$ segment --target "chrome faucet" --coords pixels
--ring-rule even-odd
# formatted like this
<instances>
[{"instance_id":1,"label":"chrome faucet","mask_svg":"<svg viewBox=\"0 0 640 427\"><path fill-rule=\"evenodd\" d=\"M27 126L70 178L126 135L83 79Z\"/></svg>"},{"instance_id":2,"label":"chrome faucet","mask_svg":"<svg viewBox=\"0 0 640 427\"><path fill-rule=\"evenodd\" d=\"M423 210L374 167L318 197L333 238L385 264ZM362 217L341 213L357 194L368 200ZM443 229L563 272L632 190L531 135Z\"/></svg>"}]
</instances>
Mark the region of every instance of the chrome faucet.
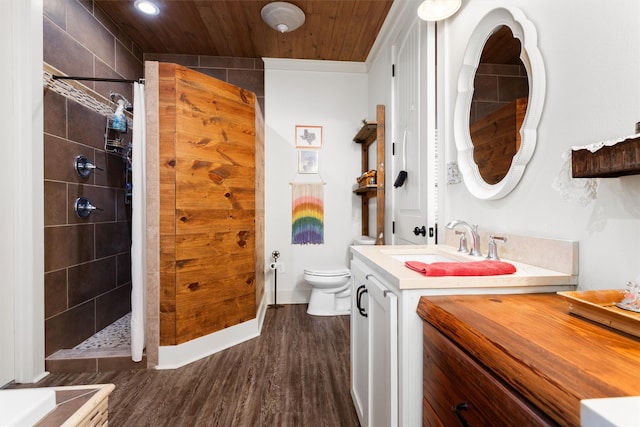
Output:
<instances>
[{"instance_id":1,"label":"chrome faucet","mask_svg":"<svg viewBox=\"0 0 640 427\"><path fill-rule=\"evenodd\" d=\"M468 233L471 238L471 249L469 250L469 254L475 256L481 256L480 246L479 248L480 239L477 230L478 225L471 225L465 221L457 220L453 220L446 225L446 229L454 229L457 227L461 227L465 229Z\"/></svg>"},{"instance_id":2,"label":"chrome faucet","mask_svg":"<svg viewBox=\"0 0 640 427\"><path fill-rule=\"evenodd\" d=\"M486 258L486 259L495 260L499 260L499 257L497 251L497 247L496 240L502 240L500 241L505 242L507 241L506 237L501 236L489 235L488 250L488 254Z\"/></svg>"}]
</instances>

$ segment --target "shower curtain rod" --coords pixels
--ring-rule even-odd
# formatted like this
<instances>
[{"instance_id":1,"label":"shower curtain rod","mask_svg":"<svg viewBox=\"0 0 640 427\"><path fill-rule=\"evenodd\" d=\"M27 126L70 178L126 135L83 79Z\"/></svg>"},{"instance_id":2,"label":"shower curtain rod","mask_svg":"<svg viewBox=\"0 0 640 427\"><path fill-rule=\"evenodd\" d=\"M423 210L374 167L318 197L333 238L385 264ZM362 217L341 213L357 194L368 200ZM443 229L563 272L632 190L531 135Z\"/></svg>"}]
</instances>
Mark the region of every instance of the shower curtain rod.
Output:
<instances>
[{"instance_id":1,"label":"shower curtain rod","mask_svg":"<svg viewBox=\"0 0 640 427\"><path fill-rule=\"evenodd\" d=\"M127 83L131 83L142 82L144 81L143 77L136 80L122 79L108 78L88 77L68 76L64 76L52 75L52 80L68 80L89 81L106 82Z\"/></svg>"}]
</instances>

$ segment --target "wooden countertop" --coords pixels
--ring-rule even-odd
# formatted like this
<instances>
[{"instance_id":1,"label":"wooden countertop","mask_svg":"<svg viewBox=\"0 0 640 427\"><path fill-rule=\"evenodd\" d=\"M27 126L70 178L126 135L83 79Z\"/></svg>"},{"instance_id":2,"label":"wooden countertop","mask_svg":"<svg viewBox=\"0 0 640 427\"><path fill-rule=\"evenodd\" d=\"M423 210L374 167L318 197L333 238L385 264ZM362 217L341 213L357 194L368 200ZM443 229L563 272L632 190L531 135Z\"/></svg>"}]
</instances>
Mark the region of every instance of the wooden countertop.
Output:
<instances>
[{"instance_id":1,"label":"wooden countertop","mask_svg":"<svg viewBox=\"0 0 640 427\"><path fill-rule=\"evenodd\" d=\"M568 301L555 294L443 296L422 297L417 310L420 317L432 325L561 425L580 425L580 399L615 397L640 395L640 339L605 327L569 313Z\"/></svg>"}]
</instances>

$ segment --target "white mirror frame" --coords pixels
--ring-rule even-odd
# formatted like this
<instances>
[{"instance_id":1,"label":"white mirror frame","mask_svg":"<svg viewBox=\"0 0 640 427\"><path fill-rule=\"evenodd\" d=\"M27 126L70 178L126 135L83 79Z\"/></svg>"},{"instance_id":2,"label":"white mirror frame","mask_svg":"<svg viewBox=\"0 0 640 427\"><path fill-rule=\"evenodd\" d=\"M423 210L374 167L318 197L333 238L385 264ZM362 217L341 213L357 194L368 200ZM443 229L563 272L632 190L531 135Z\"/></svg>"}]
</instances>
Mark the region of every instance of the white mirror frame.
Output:
<instances>
[{"instance_id":1,"label":"white mirror frame","mask_svg":"<svg viewBox=\"0 0 640 427\"><path fill-rule=\"evenodd\" d=\"M543 60L537 46L537 33L532 22L528 20L519 8L497 8L491 10L483 17L474 30L466 49L458 80L458 92L454 113L454 137L458 155L459 168L463 176L466 187L476 198L490 200L502 198L511 192L520 180L536 146L537 128L543 108L546 82ZM474 89L474 80L484 46L491 35L502 25L510 27L514 37L520 40L522 48L520 57L527 71L529 87L529 101L524 121L520 130L521 140L520 148L513 158L512 164L505 177L499 182L493 185L486 183L480 174L478 167L473 158L474 147L471 138L469 124L469 115Z\"/></svg>"}]
</instances>

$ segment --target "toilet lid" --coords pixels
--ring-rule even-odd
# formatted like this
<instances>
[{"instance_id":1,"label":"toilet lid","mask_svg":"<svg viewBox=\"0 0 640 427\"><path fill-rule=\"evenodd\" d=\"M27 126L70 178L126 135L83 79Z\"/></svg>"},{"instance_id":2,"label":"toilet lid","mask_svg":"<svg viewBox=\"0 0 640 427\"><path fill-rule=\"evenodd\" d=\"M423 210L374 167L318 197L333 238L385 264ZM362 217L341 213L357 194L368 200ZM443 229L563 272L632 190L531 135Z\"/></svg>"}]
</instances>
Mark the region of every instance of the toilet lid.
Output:
<instances>
[{"instance_id":1,"label":"toilet lid","mask_svg":"<svg viewBox=\"0 0 640 427\"><path fill-rule=\"evenodd\" d=\"M304 274L312 275L317 276L331 277L342 276L350 276L350 270L345 268L335 268L331 269L305 269Z\"/></svg>"}]
</instances>

